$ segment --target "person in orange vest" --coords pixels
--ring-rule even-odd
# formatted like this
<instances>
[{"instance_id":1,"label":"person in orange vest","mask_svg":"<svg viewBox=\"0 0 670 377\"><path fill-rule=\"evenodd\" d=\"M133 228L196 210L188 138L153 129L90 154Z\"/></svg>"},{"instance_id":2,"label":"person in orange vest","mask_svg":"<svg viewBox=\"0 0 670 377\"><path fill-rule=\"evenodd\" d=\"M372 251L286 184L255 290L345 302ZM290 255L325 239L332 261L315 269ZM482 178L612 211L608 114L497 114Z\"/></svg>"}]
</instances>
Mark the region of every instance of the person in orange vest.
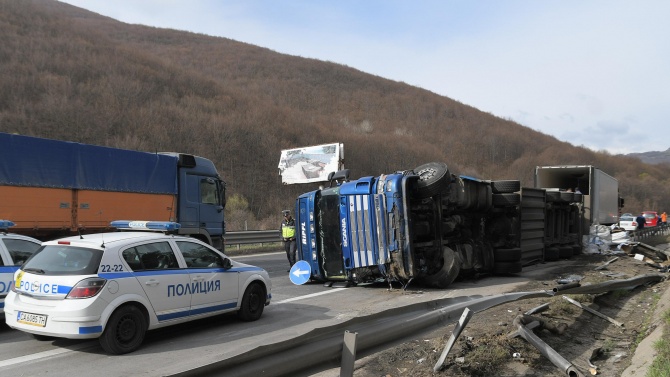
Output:
<instances>
[{"instance_id":1,"label":"person in orange vest","mask_svg":"<svg viewBox=\"0 0 670 377\"><path fill-rule=\"evenodd\" d=\"M661 215L661 220L663 224L666 224L667 222L667 216L666 212L663 212Z\"/></svg>"}]
</instances>

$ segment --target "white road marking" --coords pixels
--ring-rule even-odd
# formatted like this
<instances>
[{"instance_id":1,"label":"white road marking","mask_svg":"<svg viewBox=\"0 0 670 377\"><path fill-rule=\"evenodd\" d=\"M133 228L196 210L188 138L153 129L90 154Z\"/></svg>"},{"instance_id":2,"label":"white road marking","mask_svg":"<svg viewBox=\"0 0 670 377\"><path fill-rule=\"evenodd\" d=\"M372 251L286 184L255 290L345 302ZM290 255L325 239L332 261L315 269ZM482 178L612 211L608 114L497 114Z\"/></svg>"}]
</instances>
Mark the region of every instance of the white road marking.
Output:
<instances>
[{"instance_id":1,"label":"white road marking","mask_svg":"<svg viewBox=\"0 0 670 377\"><path fill-rule=\"evenodd\" d=\"M84 348L88 348L92 347L91 342L86 342L88 343L76 346L68 346L68 348L60 348L48 351L46 351L30 355L5 360L0 362L0 368L9 366L21 363L25 363L31 361L58 355L65 353L79 350Z\"/></svg>"},{"instance_id":2,"label":"white road marking","mask_svg":"<svg viewBox=\"0 0 670 377\"><path fill-rule=\"evenodd\" d=\"M348 289L349 288L335 288L329 290L311 294L306 295L287 299L280 301L279 301L275 304L279 304L291 302L304 299L323 295L337 292Z\"/></svg>"}]
</instances>

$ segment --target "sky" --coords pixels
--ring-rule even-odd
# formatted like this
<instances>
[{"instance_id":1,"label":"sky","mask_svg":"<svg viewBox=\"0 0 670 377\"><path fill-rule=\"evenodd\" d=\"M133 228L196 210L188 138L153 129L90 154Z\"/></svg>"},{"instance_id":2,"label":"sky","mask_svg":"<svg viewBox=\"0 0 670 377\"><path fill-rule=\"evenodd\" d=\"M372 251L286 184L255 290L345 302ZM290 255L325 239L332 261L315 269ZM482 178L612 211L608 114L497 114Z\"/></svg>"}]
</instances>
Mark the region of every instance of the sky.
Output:
<instances>
[{"instance_id":1,"label":"sky","mask_svg":"<svg viewBox=\"0 0 670 377\"><path fill-rule=\"evenodd\" d=\"M576 146L617 154L670 150L670 1L662 0L241 0L60 0L66 3L127 23L180 30L228 38L291 55L342 64L374 75L426 89L502 118L508 119Z\"/></svg>"}]
</instances>

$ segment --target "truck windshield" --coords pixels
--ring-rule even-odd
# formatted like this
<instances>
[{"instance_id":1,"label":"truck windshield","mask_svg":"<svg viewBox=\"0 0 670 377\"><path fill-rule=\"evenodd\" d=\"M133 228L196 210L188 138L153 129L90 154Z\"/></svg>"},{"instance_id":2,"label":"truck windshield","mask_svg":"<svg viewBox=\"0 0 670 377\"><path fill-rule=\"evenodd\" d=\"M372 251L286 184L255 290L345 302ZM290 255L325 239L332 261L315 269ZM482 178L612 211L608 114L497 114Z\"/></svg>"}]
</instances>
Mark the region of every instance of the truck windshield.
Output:
<instances>
[{"instance_id":1,"label":"truck windshield","mask_svg":"<svg viewBox=\"0 0 670 377\"><path fill-rule=\"evenodd\" d=\"M321 258L321 267L324 271L326 277L344 277L343 256L341 244L339 206L339 202L340 196L335 193L322 195L317 201L316 206L317 210L318 234L317 240Z\"/></svg>"}]
</instances>

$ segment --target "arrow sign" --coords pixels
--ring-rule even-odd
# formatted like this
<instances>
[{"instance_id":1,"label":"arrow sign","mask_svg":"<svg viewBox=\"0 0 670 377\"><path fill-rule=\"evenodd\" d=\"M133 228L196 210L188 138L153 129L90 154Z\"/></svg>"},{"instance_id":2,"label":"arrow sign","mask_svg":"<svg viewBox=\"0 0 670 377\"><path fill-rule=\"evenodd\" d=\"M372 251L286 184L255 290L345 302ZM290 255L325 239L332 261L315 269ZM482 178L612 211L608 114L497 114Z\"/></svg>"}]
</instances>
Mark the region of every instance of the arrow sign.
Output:
<instances>
[{"instance_id":1,"label":"arrow sign","mask_svg":"<svg viewBox=\"0 0 670 377\"><path fill-rule=\"evenodd\" d=\"M302 260L295 263L290 270L289 277L292 283L296 285L301 285L306 283L309 279L311 275L311 267L307 261Z\"/></svg>"}]
</instances>

